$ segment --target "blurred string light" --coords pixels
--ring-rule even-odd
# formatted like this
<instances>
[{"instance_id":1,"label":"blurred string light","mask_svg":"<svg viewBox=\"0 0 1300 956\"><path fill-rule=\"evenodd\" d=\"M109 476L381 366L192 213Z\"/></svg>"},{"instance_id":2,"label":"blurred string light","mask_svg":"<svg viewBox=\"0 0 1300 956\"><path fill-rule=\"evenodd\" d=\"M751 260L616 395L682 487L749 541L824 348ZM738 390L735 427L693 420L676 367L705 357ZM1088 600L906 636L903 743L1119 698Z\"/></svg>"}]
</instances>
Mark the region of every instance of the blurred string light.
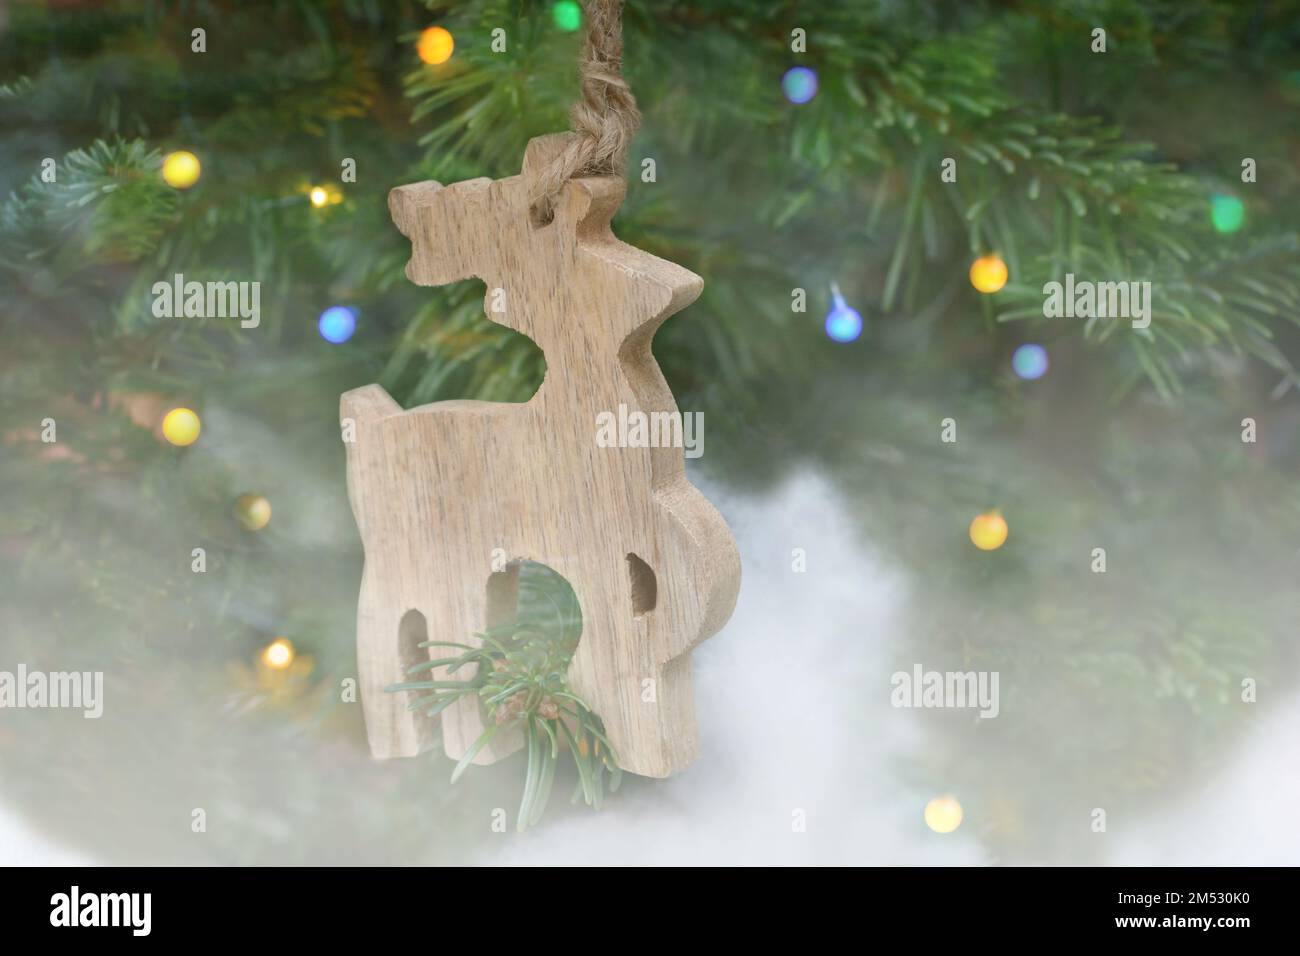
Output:
<instances>
[{"instance_id":1,"label":"blurred string light","mask_svg":"<svg viewBox=\"0 0 1300 956\"><path fill-rule=\"evenodd\" d=\"M278 637L263 649L261 656L262 663L268 668L275 670L283 670L291 665L295 656L295 650L293 644L287 638Z\"/></svg>"},{"instance_id":2,"label":"blurred string light","mask_svg":"<svg viewBox=\"0 0 1300 956\"><path fill-rule=\"evenodd\" d=\"M1007 539L1009 530L1006 522L999 510L995 509L976 516L972 521L969 528L969 535L972 542L979 550L990 551L1000 548Z\"/></svg>"},{"instance_id":3,"label":"blurred string light","mask_svg":"<svg viewBox=\"0 0 1300 956\"><path fill-rule=\"evenodd\" d=\"M451 32L440 26L426 28L421 34L417 42L417 52L420 59L425 63L431 65L440 65L447 62L452 56L454 49L454 39Z\"/></svg>"},{"instance_id":4,"label":"blurred string light","mask_svg":"<svg viewBox=\"0 0 1300 956\"><path fill-rule=\"evenodd\" d=\"M162 427L163 434L167 441L175 446L184 447L193 444L199 436L201 429L201 423L197 414L189 408L179 407L173 409L167 413L163 420Z\"/></svg>"},{"instance_id":5,"label":"blurred string light","mask_svg":"<svg viewBox=\"0 0 1300 956\"><path fill-rule=\"evenodd\" d=\"M933 799L928 802L924 810L924 818L927 825L934 832L944 834L953 832L959 827L964 817L964 811L956 798L950 795L944 795Z\"/></svg>"},{"instance_id":6,"label":"blurred string light","mask_svg":"<svg viewBox=\"0 0 1300 956\"><path fill-rule=\"evenodd\" d=\"M188 151L182 150L169 153L164 157L162 165L162 177L166 183L174 188L183 190L191 187L199 180L201 173L201 165L196 155Z\"/></svg>"},{"instance_id":7,"label":"blurred string light","mask_svg":"<svg viewBox=\"0 0 1300 956\"><path fill-rule=\"evenodd\" d=\"M799 105L804 104L812 100L818 91L818 81L817 74L810 68L800 66L792 68L785 73L782 79L782 88L785 96L792 103Z\"/></svg>"},{"instance_id":8,"label":"blurred string light","mask_svg":"<svg viewBox=\"0 0 1300 956\"><path fill-rule=\"evenodd\" d=\"M321 336L326 340L334 344L341 344L347 342L354 334L357 323L357 317L354 310L345 306L332 306L321 313L318 322L318 329Z\"/></svg>"},{"instance_id":9,"label":"blurred string light","mask_svg":"<svg viewBox=\"0 0 1300 956\"><path fill-rule=\"evenodd\" d=\"M320 208L341 203L343 199L342 191L329 183L312 187L308 193L308 199L313 207Z\"/></svg>"},{"instance_id":10,"label":"blurred string light","mask_svg":"<svg viewBox=\"0 0 1300 956\"><path fill-rule=\"evenodd\" d=\"M561 31L570 32L578 30L582 21L582 13L580 5L572 0L561 0L553 4L551 9L553 22Z\"/></svg>"},{"instance_id":11,"label":"blurred string light","mask_svg":"<svg viewBox=\"0 0 1300 956\"><path fill-rule=\"evenodd\" d=\"M255 493L247 493L237 498L233 510L235 518L247 531L259 531L267 526L271 518L271 506L268 500L262 495Z\"/></svg>"},{"instance_id":12,"label":"blurred string light","mask_svg":"<svg viewBox=\"0 0 1300 956\"><path fill-rule=\"evenodd\" d=\"M859 313L846 303L836 283L832 283L831 288L833 299L832 307L825 320L825 332L835 342L846 343L854 341L860 336L863 326L863 321Z\"/></svg>"},{"instance_id":13,"label":"blurred string light","mask_svg":"<svg viewBox=\"0 0 1300 956\"><path fill-rule=\"evenodd\" d=\"M972 286L980 292L986 294L996 293L1004 287L1008 279L1008 269L1003 259L998 254L994 253L976 259L970 267L969 278Z\"/></svg>"},{"instance_id":14,"label":"blurred string light","mask_svg":"<svg viewBox=\"0 0 1300 956\"><path fill-rule=\"evenodd\" d=\"M1025 344L1018 347L1014 352L1012 358L1012 367L1017 376L1025 380L1037 380L1047 373L1049 365L1048 354L1043 346L1036 344Z\"/></svg>"},{"instance_id":15,"label":"blurred string light","mask_svg":"<svg viewBox=\"0 0 1300 956\"><path fill-rule=\"evenodd\" d=\"M1244 223L1245 208L1243 203L1238 197L1222 194L1213 194L1210 200L1210 212L1212 224L1216 231L1226 234L1238 231Z\"/></svg>"}]
</instances>

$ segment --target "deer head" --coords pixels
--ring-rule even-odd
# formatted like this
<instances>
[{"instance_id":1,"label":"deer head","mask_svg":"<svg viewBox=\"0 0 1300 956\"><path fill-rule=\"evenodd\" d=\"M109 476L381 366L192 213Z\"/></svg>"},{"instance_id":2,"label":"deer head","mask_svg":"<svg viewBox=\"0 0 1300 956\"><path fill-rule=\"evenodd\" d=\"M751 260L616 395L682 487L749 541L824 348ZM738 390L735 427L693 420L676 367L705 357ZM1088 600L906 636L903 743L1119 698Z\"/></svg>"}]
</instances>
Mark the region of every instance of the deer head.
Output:
<instances>
[{"instance_id":1,"label":"deer head","mask_svg":"<svg viewBox=\"0 0 1300 956\"><path fill-rule=\"evenodd\" d=\"M533 175L565 148L571 133L535 138L528 144L521 175L496 181L480 178L444 186L432 181L394 188L389 196L390 210L398 229L412 241L412 256L405 273L416 284L440 285L476 276L486 282L485 311L490 319L529 336L555 361L551 348L578 356L585 346L583 325L599 322L621 342L650 322L654 325L696 298L703 281L685 269L626 246L614 237L609 223L625 195L625 184L618 177L593 177L566 182L550 223L538 224L530 210Z\"/></svg>"}]
</instances>

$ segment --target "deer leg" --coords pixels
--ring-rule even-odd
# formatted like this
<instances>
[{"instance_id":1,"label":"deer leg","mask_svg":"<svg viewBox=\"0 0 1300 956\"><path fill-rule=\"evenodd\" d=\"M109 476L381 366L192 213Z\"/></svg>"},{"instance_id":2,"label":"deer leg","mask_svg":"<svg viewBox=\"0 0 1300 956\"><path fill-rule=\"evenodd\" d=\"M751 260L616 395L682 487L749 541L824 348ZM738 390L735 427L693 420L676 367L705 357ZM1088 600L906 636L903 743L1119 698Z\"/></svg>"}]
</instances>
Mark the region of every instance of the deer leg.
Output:
<instances>
[{"instance_id":1,"label":"deer leg","mask_svg":"<svg viewBox=\"0 0 1300 956\"><path fill-rule=\"evenodd\" d=\"M656 618L653 611L636 615L631 600L630 589L623 589L626 600L583 609L583 633L569 671L570 685L602 721L621 768L650 777L665 777L682 769L694 759L698 748L693 705L689 652L664 662L655 654L663 618Z\"/></svg>"},{"instance_id":2,"label":"deer leg","mask_svg":"<svg viewBox=\"0 0 1300 956\"><path fill-rule=\"evenodd\" d=\"M394 605L386 591L374 585L370 575L363 573L358 609L357 642L360 689L370 750L374 758L411 757L430 749L435 739L433 724L422 712L408 710L408 694L385 691L388 686L413 679L405 671L426 652L416 645L423 640L424 620L417 611Z\"/></svg>"},{"instance_id":3,"label":"deer leg","mask_svg":"<svg viewBox=\"0 0 1300 956\"><path fill-rule=\"evenodd\" d=\"M513 620L516 608L518 565L511 565L505 571L493 573L486 580L466 579L460 602L446 604L438 627L444 636L430 638L478 646L483 642L475 634L484 630ZM460 760L492 722L477 694L464 697L441 714L444 750L451 759ZM517 727L498 729L475 757L474 764L491 764L513 753L523 746L523 735ZM438 668L439 680L465 680L475 676L477 665L468 665L449 675L444 668ZM441 656L453 656L459 652L454 648L443 648Z\"/></svg>"}]
</instances>

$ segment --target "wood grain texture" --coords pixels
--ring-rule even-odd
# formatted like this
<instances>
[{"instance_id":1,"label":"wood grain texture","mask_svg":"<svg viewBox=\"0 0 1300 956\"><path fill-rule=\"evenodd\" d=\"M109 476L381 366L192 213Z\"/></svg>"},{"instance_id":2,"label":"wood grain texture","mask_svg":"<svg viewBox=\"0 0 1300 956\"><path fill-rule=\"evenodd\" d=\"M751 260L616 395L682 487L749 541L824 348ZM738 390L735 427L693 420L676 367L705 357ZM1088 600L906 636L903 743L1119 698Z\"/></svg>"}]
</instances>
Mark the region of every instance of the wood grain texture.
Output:
<instances>
[{"instance_id":1,"label":"wood grain texture","mask_svg":"<svg viewBox=\"0 0 1300 956\"><path fill-rule=\"evenodd\" d=\"M378 757L411 756L435 744L436 722L406 710L406 694L385 693L384 687L404 680L403 668L429 654L413 645L424 639L468 642L513 603L513 576L498 575L488 596L494 549L503 549L509 561L539 561L565 577L574 589L582 612L582 635L568 675L572 689L601 717L624 770L664 777L685 767L698 752L689 651L720 628L733 610L741 577L739 558L731 533L715 508L686 480L682 447L599 447L596 422L602 411L678 412L651 351L650 342L661 322L693 301L703 288L698 275L616 240L609 224L626 191L621 178L573 179L564 189L551 223L539 228L530 222L527 177L566 146L570 133L531 140L521 175L497 181L476 179L444 187L432 181L395 188L389 196L393 220L413 245L406 275L417 284L438 285L475 277L485 281L487 317L529 336L544 352L548 369L539 391L525 404L446 400L405 411L377 384L343 394L340 415L355 422L355 441L347 443L349 495L366 553L358 611L358 659L370 749ZM480 702L466 698L439 717L446 754L458 759L486 725ZM475 762L490 763L518 748L521 739L498 734Z\"/></svg>"}]
</instances>

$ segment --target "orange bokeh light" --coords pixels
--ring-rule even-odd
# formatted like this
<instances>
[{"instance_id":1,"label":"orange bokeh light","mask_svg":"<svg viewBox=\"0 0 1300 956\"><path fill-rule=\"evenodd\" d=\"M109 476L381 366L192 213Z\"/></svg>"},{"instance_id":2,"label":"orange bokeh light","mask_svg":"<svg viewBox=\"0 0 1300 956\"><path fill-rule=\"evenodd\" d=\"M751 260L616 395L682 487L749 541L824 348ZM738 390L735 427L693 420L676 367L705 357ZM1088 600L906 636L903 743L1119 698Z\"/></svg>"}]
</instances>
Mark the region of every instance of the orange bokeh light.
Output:
<instances>
[{"instance_id":1,"label":"orange bokeh light","mask_svg":"<svg viewBox=\"0 0 1300 956\"><path fill-rule=\"evenodd\" d=\"M447 62L452 55L454 48L454 40L452 34L443 27L430 27L422 32L417 43L417 52L422 61L431 65L438 65Z\"/></svg>"}]
</instances>

